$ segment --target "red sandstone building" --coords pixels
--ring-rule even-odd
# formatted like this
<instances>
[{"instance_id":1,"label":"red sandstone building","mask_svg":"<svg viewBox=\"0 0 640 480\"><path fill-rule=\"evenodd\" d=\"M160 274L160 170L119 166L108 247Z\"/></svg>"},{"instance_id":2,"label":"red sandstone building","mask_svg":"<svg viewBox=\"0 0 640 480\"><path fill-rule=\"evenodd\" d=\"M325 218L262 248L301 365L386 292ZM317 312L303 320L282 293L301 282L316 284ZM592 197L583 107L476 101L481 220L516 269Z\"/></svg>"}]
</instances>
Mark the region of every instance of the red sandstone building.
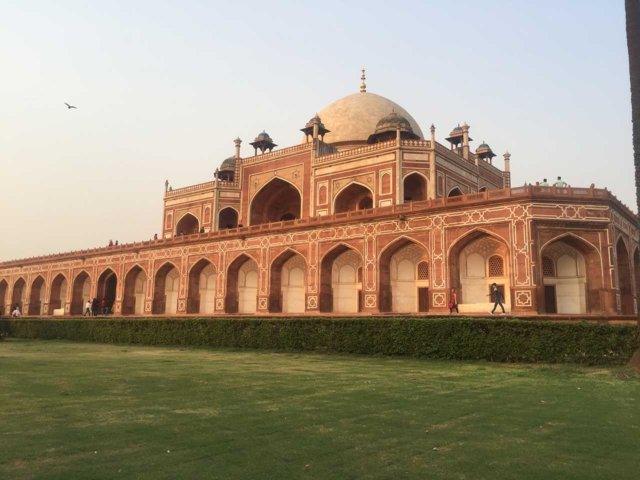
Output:
<instances>
[{"instance_id":1,"label":"red sandstone building","mask_svg":"<svg viewBox=\"0 0 640 480\"><path fill-rule=\"evenodd\" d=\"M26 315L81 314L87 298L105 298L113 313L121 315L319 313L347 314L389 312L448 312L449 289L456 288L461 312L486 312L490 309L489 286L495 282L503 290L508 311L523 314L543 313L621 315L636 312L635 284L640 281L640 254L635 215L605 189L536 186L510 187L509 153L505 153L503 171L493 164L494 151L484 142L473 151L467 124L454 128L443 143L438 142L432 125L426 137L408 111L386 98L365 91L364 80L360 92L335 101L304 125L301 144L279 149L265 131L254 139L250 156L241 157L241 139L236 139L235 155L223 161L212 181L177 189L165 189L162 235L156 240L0 263L0 303L6 315L16 303Z\"/></svg>"}]
</instances>

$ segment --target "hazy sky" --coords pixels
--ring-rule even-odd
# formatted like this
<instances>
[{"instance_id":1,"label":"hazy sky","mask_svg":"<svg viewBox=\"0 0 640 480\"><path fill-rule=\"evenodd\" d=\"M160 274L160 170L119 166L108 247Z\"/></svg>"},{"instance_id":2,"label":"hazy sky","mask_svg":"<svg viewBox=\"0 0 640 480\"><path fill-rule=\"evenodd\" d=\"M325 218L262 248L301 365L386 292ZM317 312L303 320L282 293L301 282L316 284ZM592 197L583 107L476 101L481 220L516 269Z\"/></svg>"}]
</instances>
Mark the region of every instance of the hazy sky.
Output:
<instances>
[{"instance_id":1,"label":"hazy sky","mask_svg":"<svg viewBox=\"0 0 640 480\"><path fill-rule=\"evenodd\" d=\"M440 143L457 123L469 122L474 148L485 139L498 154L511 151L513 185L562 175L572 186L608 186L625 204L634 205L630 101L623 0L383 1L261 2L171 1L40 1L0 2L0 173L0 260L106 245L109 239L125 242L150 238L161 231L163 184L167 177L174 188L211 180L214 169L233 152L233 138L243 138L243 155L251 155L249 143L264 128L281 147L300 142L300 129L311 116L333 101L358 90L361 65L366 64L368 91L388 97L408 110L426 133L433 122ZM64 101L78 106L78 110L67 110Z\"/></svg>"}]
</instances>

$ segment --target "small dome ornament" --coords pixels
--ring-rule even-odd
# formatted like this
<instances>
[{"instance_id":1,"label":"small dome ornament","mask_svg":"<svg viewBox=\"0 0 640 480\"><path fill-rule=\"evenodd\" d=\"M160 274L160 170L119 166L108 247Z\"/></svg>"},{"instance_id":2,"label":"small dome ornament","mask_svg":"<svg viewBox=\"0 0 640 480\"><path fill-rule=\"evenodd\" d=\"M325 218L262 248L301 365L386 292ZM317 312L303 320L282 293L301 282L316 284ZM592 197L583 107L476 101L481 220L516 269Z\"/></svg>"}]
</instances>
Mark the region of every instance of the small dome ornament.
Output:
<instances>
[{"instance_id":1,"label":"small dome ornament","mask_svg":"<svg viewBox=\"0 0 640 480\"><path fill-rule=\"evenodd\" d=\"M264 130L254 138L254 142L250 142L250 145L254 147L255 155L257 155L257 151L259 150L264 154L266 150L272 151L272 149L278 144L275 144L269 134Z\"/></svg>"},{"instance_id":2,"label":"small dome ornament","mask_svg":"<svg viewBox=\"0 0 640 480\"><path fill-rule=\"evenodd\" d=\"M415 134L409 121L404 117L392 110L391 113L381 118L378 122L374 133L368 138L368 143L377 143L394 139L399 131L401 139L411 139L416 140L421 138Z\"/></svg>"},{"instance_id":3,"label":"small dome ornament","mask_svg":"<svg viewBox=\"0 0 640 480\"><path fill-rule=\"evenodd\" d=\"M492 150L490 146L485 142L483 141L478 147L475 152L478 157L479 158L490 162L491 163L493 157L497 156L496 155Z\"/></svg>"}]
</instances>

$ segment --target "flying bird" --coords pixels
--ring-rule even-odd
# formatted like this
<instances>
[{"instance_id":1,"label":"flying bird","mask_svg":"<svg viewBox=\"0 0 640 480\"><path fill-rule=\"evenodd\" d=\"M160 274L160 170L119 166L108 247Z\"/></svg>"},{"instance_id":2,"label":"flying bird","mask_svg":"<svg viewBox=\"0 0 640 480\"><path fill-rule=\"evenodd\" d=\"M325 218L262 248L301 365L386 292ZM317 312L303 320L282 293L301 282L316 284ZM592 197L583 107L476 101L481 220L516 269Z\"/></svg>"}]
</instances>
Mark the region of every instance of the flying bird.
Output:
<instances>
[{"instance_id":1,"label":"flying bird","mask_svg":"<svg viewBox=\"0 0 640 480\"><path fill-rule=\"evenodd\" d=\"M69 109L77 109L77 107L69 104L65 102L65 104L68 108Z\"/></svg>"}]
</instances>

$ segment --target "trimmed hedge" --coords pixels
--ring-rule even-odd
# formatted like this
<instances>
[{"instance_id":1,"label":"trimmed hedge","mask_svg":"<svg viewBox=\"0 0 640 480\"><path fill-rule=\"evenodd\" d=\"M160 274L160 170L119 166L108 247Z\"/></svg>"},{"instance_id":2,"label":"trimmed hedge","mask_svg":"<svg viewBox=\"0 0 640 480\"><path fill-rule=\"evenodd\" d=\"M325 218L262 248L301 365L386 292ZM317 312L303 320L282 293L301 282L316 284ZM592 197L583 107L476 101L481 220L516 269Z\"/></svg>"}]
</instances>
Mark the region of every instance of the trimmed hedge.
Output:
<instances>
[{"instance_id":1,"label":"trimmed hedge","mask_svg":"<svg viewBox=\"0 0 640 480\"><path fill-rule=\"evenodd\" d=\"M0 320L0 335L22 338L55 339L124 344L220 347L381 355L400 355L438 359L477 360L512 362L574 363L594 365L618 365L626 363L638 346L638 332L636 326L587 323L558 323L500 319L373 317L363 318L274 318L235 317L215 319L188 318L180 319L165 318L131 319L114 318L102 319L6 319Z\"/></svg>"}]
</instances>

